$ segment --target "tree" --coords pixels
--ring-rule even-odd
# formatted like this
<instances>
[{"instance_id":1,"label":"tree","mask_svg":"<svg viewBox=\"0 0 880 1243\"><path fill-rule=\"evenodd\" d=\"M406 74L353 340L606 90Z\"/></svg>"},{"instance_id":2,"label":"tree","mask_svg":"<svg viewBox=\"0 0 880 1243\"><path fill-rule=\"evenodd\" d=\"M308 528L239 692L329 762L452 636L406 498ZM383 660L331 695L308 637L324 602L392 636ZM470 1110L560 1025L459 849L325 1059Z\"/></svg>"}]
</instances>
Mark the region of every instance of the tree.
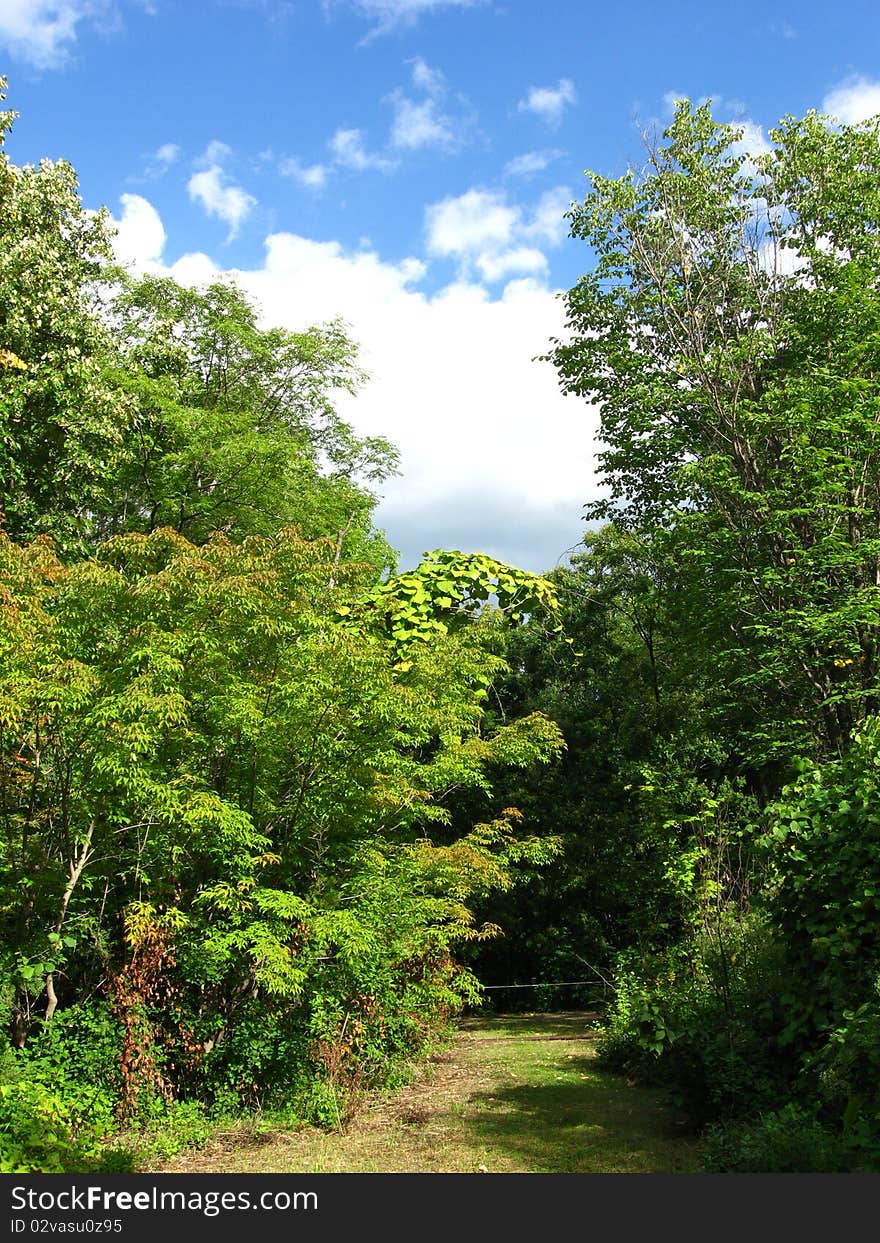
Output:
<instances>
[{"instance_id":1,"label":"tree","mask_svg":"<svg viewBox=\"0 0 880 1243\"><path fill-rule=\"evenodd\" d=\"M341 555L368 554L382 566L390 560L390 551L370 525L375 498L369 487L394 472L398 455L384 438L357 438L332 406L337 391L353 392L364 378L356 364L356 347L338 322L297 333L258 326L256 309L233 284L217 282L201 290L185 289L171 279L150 276L125 282L111 306L117 360L110 374L132 407L128 451L122 462L110 506L96 515L96 533L101 538L129 530L151 531L168 525L198 543L218 529L234 540L296 524L309 539L328 535L338 542Z\"/></svg>"},{"instance_id":2,"label":"tree","mask_svg":"<svg viewBox=\"0 0 880 1243\"><path fill-rule=\"evenodd\" d=\"M2 148L15 114L0 111L0 508L6 531L15 539L27 539L39 533L51 533L65 552L81 551L90 532L93 512L107 505L116 466L124 446L127 404L102 374L102 361L109 347L109 334L97 311L111 253L107 212L86 213L79 198L75 172L67 162L42 160L38 167L13 165ZM0 78L0 100L6 80Z\"/></svg>"},{"instance_id":3,"label":"tree","mask_svg":"<svg viewBox=\"0 0 880 1243\"><path fill-rule=\"evenodd\" d=\"M602 415L603 465L609 495L588 512L648 534L663 532L691 595L692 607L719 637L718 674L763 710L764 724L751 729L751 753L766 760L810 747L840 753L857 723L876 710L880 651L880 470L877 409L880 390L880 120L836 128L818 115L784 119L772 133L773 149L760 155L745 151L742 130L713 121L709 108L683 101L641 173L611 180L592 173L588 198L570 212L572 234L593 246L596 264L566 296L571 339L556 343L552 355L565 390L598 400Z\"/></svg>"},{"instance_id":4,"label":"tree","mask_svg":"<svg viewBox=\"0 0 880 1243\"><path fill-rule=\"evenodd\" d=\"M337 562L332 541L307 541L291 530L234 544L219 534L200 547L165 529L115 538L95 558L62 565L45 539L24 547L0 537L0 811L4 832L0 871L0 923L7 952L3 966L16 986L15 1041L22 1044L56 1014L103 987L132 1049L157 1056L155 1086L211 1082L212 1066L226 1064L231 1021L246 1013L277 1034L294 1002L323 1039L333 1037L335 1020L370 997L377 1032L394 1006L409 1014L413 1031L475 987L450 956L453 943L482 933L468 907L469 896L506 883L516 860L550 858L555 844L518 840L510 816L497 817L435 845L430 829L446 822L449 790L486 785L490 767L548 760L559 748L558 730L542 715L487 729L484 704L486 676L501 669L490 618L409 644L402 663L396 636L343 620L373 582L371 568Z\"/></svg>"},{"instance_id":5,"label":"tree","mask_svg":"<svg viewBox=\"0 0 880 1243\"><path fill-rule=\"evenodd\" d=\"M256 310L233 284L218 282L203 290L185 289L166 277L127 278L112 262L112 234L106 209L94 214L83 209L73 168L62 161L18 168L1 148L15 114L0 112L0 508L7 533L16 541L51 534L65 558L84 554L111 535L170 526L199 543L220 529L236 540L296 523L308 538L332 537L341 556L362 556L381 569L394 562L393 552L370 521L376 498L372 488L396 470L397 453L383 437L357 437L332 404L338 391L354 392L364 379L356 360L357 348L339 321L297 333L259 326Z\"/></svg>"},{"instance_id":6,"label":"tree","mask_svg":"<svg viewBox=\"0 0 880 1243\"><path fill-rule=\"evenodd\" d=\"M730 703L718 699L713 645L681 605L680 582L661 542L654 545L610 524L585 538L582 550L549 577L559 598L559 627L553 630L539 615L509 633L506 654L510 670L495 682L495 712L508 721L538 710L557 722L566 750L543 768L497 774L504 801L521 808L532 831L560 837L561 853L508 894L493 895L480 913L505 928L505 938L476 947L472 953L482 977L493 981L579 979L597 972L611 974L616 953L635 945L642 953L675 942L704 916L708 891L721 881L726 896L748 885L747 851L739 840L733 845L741 870L728 866L732 814L741 822L754 807L748 795L756 776L744 764L739 737L742 721ZM465 794L462 818L485 813Z\"/></svg>"}]
</instances>

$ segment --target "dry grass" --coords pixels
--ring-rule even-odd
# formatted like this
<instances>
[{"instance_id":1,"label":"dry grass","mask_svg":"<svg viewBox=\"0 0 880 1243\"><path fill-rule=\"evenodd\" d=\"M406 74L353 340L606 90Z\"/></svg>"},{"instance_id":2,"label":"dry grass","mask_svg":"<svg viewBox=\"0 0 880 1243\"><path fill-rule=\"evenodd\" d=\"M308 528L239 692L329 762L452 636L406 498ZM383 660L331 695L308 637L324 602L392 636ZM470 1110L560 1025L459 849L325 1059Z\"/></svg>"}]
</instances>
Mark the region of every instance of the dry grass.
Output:
<instances>
[{"instance_id":1,"label":"dry grass","mask_svg":"<svg viewBox=\"0 0 880 1243\"><path fill-rule=\"evenodd\" d=\"M343 1132L312 1129L258 1134L253 1127L218 1134L200 1151L183 1154L163 1167L163 1172L266 1173L391 1173L408 1172L601 1173L692 1172L700 1169L697 1144L650 1092L596 1068L590 1029L591 1014L566 1014L464 1020L450 1049L433 1057L404 1089L370 1100Z\"/></svg>"}]
</instances>

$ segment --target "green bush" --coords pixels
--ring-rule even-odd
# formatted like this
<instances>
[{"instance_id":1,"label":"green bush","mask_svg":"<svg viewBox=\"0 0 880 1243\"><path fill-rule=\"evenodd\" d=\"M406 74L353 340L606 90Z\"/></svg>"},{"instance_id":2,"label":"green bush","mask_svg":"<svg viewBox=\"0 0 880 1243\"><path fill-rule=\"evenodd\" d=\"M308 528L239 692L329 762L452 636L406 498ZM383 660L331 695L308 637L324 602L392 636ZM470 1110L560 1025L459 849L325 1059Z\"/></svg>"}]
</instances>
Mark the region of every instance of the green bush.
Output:
<instances>
[{"instance_id":1,"label":"green bush","mask_svg":"<svg viewBox=\"0 0 880 1243\"><path fill-rule=\"evenodd\" d=\"M861 1136L880 1151L880 999L876 996L854 1010L844 1012L841 1024L830 1032L824 1044L806 1061L805 1073L815 1077L817 1095L824 1112L849 1134Z\"/></svg>"},{"instance_id":2,"label":"green bush","mask_svg":"<svg viewBox=\"0 0 880 1243\"><path fill-rule=\"evenodd\" d=\"M721 1117L748 1117L758 1110L774 1108L789 1098L795 1069L775 1039L785 1020L780 999L786 989L781 949L760 917L727 917L717 933L701 932L691 943L645 958L631 954L619 957L616 973L616 994L598 1050L603 1064L660 1085L700 1124Z\"/></svg>"},{"instance_id":3,"label":"green bush","mask_svg":"<svg viewBox=\"0 0 880 1243\"><path fill-rule=\"evenodd\" d=\"M120 1035L118 1025L106 1003L91 1001L60 1010L15 1057L21 1077L42 1085L62 1100L76 1133L89 1137L89 1142L96 1141L110 1134L115 1128L120 1089Z\"/></svg>"},{"instance_id":4,"label":"green bush","mask_svg":"<svg viewBox=\"0 0 880 1243\"><path fill-rule=\"evenodd\" d=\"M859 1168L857 1151L847 1137L822 1124L804 1108L794 1102L751 1122L731 1122L711 1126L707 1129L703 1157L705 1168L710 1172L812 1173L847 1172Z\"/></svg>"},{"instance_id":5,"label":"green bush","mask_svg":"<svg viewBox=\"0 0 880 1243\"><path fill-rule=\"evenodd\" d=\"M72 1136L70 1112L61 1099L41 1084L26 1079L0 1085L0 1173L58 1173L74 1168L83 1162L85 1155Z\"/></svg>"},{"instance_id":6,"label":"green bush","mask_svg":"<svg viewBox=\"0 0 880 1243\"><path fill-rule=\"evenodd\" d=\"M797 779L787 787L769 813L771 826L767 850L776 877L766 905L785 945L794 984L787 998L789 1017L784 1036L800 1052L809 1052L826 1032L840 1026L844 1011L854 1011L872 996L874 982L880 970L880 717L869 718L842 758L822 763L803 762Z\"/></svg>"}]
</instances>

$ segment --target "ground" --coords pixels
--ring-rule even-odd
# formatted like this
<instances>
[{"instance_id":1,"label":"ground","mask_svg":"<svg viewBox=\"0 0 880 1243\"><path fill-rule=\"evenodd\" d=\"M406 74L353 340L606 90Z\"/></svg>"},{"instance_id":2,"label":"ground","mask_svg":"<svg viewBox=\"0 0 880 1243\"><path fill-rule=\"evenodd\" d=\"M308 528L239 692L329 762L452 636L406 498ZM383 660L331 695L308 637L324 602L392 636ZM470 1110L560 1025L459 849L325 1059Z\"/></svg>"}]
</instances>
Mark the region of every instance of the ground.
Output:
<instances>
[{"instance_id":1,"label":"ground","mask_svg":"<svg viewBox=\"0 0 880 1243\"><path fill-rule=\"evenodd\" d=\"M356 1115L338 1130L263 1131L253 1125L218 1134L201 1150L185 1152L160 1168L163 1173L402 1173L605 1173L694 1172L700 1169L698 1143L656 1094L596 1067L592 1013L569 1012L561 1014L462 1019L452 1044L419 1068L405 1088L365 1100Z\"/></svg>"}]
</instances>

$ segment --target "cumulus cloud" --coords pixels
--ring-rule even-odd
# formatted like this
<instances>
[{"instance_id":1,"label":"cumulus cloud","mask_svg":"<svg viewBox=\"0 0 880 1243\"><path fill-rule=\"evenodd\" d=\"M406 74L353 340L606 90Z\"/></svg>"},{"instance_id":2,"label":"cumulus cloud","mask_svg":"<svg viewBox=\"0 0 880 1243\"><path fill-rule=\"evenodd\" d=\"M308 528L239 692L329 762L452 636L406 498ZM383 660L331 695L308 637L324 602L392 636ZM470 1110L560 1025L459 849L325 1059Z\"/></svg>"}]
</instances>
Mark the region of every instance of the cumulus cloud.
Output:
<instances>
[{"instance_id":1,"label":"cumulus cloud","mask_svg":"<svg viewBox=\"0 0 880 1243\"><path fill-rule=\"evenodd\" d=\"M413 85L418 89L432 96L438 96L444 93L446 89L446 79L442 71L427 64L423 58L417 56L411 61L412 67L411 73Z\"/></svg>"},{"instance_id":2,"label":"cumulus cloud","mask_svg":"<svg viewBox=\"0 0 880 1243\"><path fill-rule=\"evenodd\" d=\"M531 243L539 241L552 246L560 243L568 231L562 214L569 205L569 193L563 186L544 193L531 211L509 203L502 192L472 189L459 196L447 198L428 207L425 216L426 244L429 254L458 260L461 273L466 276L475 268L486 281L493 282L512 273L540 273L547 267L546 256Z\"/></svg>"},{"instance_id":3,"label":"cumulus cloud","mask_svg":"<svg viewBox=\"0 0 880 1243\"><path fill-rule=\"evenodd\" d=\"M193 174L188 183L188 192L192 200L200 203L209 216L216 216L229 225L228 239L235 238L241 225L258 201L239 186L229 183L226 175L219 164L213 164L208 168Z\"/></svg>"},{"instance_id":4,"label":"cumulus cloud","mask_svg":"<svg viewBox=\"0 0 880 1243\"><path fill-rule=\"evenodd\" d=\"M508 205L500 194L496 192L472 189L459 196L447 198L428 207L426 212L427 242L429 252L443 256L458 256L475 254L487 248L501 248L510 242L519 219L519 210Z\"/></svg>"},{"instance_id":5,"label":"cumulus cloud","mask_svg":"<svg viewBox=\"0 0 880 1243\"><path fill-rule=\"evenodd\" d=\"M205 150L199 158L198 163L204 167L209 167L215 164L221 164L233 154L232 149L228 144L219 140L215 139L209 142Z\"/></svg>"},{"instance_id":6,"label":"cumulus cloud","mask_svg":"<svg viewBox=\"0 0 880 1243\"><path fill-rule=\"evenodd\" d=\"M111 222L117 233L113 243L116 256L120 263L135 267L141 271L152 270L160 263L166 239L166 233L159 214L148 200L137 194L123 194L120 200L122 211L120 218L111 217Z\"/></svg>"},{"instance_id":7,"label":"cumulus cloud","mask_svg":"<svg viewBox=\"0 0 880 1243\"><path fill-rule=\"evenodd\" d=\"M438 147L449 151L460 144L463 125L461 119L457 124L443 109L443 101L448 92L445 77L440 70L427 64L420 56L412 61L412 86L424 96L416 101L399 89L389 97L394 113L390 137L391 146L399 150L414 150L426 147Z\"/></svg>"},{"instance_id":8,"label":"cumulus cloud","mask_svg":"<svg viewBox=\"0 0 880 1243\"><path fill-rule=\"evenodd\" d=\"M174 163L180 158L181 152L179 145L172 143L165 143L160 146L155 153L153 159L158 163L167 167Z\"/></svg>"},{"instance_id":9,"label":"cumulus cloud","mask_svg":"<svg viewBox=\"0 0 880 1243\"><path fill-rule=\"evenodd\" d=\"M322 189L334 169L345 169L356 172L375 170L389 172L398 166L401 153L431 147L451 150L460 145L463 122L455 123L443 110L443 99L448 93L444 74L418 56L411 60L411 85L420 97L414 98L400 87L384 99L393 109L391 129L384 149L369 149L363 129L339 127L327 142L330 155L329 165L318 163L307 165L294 156L280 162L278 171L310 189Z\"/></svg>"},{"instance_id":10,"label":"cumulus cloud","mask_svg":"<svg viewBox=\"0 0 880 1243\"><path fill-rule=\"evenodd\" d=\"M385 263L373 249L348 251L336 242L318 242L289 232L268 236L262 266L232 273L239 284L260 305L265 322L295 330L342 315L362 349L362 362L373 378L357 397L342 396L339 411L362 435L386 435L401 450L402 475L385 483L377 518L409 566L431 547L452 547L488 553L537 572L552 567L582 535L581 506L595 494L595 412L580 400L561 396L553 367L532 360L546 350L551 338L564 336L564 308L554 291L535 278L511 279L496 297L475 281L458 279L430 296L420 286L426 267L415 255L399 263ZM207 254L188 254L162 269L186 284L203 284L223 274ZM504 212L494 217L497 231L506 234ZM155 240L142 233L146 250L155 255Z\"/></svg>"},{"instance_id":11,"label":"cumulus cloud","mask_svg":"<svg viewBox=\"0 0 880 1243\"><path fill-rule=\"evenodd\" d=\"M519 111L533 113L551 126L557 126L561 120L566 108L574 104L577 98L574 85L570 79L562 78L556 87L531 87L524 99L520 100L517 106Z\"/></svg>"},{"instance_id":12,"label":"cumulus cloud","mask_svg":"<svg viewBox=\"0 0 880 1243\"><path fill-rule=\"evenodd\" d=\"M571 204L571 193L566 186L557 186L546 191L542 194L524 227L524 233L527 237L541 240L552 246L559 245L568 234L568 222L565 215Z\"/></svg>"},{"instance_id":13,"label":"cumulus cloud","mask_svg":"<svg viewBox=\"0 0 880 1243\"><path fill-rule=\"evenodd\" d=\"M397 92L392 98L394 116L391 132L391 143L395 148L412 150L430 146L451 147L457 143L450 119L441 113L435 100L431 98L416 102Z\"/></svg>"},{"instance_id":14,"label":"cumulus cloud","mask_svg":"<svg viewBox=\"0 0 880 1243\"><path fill-rule=\"evenodd\" d=\"M182 154L182 150L178 144L170 142L161 145L147 160L144 176L151 180L164 176L173 165L178 162Z\"/></svg>"},{"instance_id":15,"label":"cumulus cloud","mask_svg":"<svg viewBox=\"0 0 880 1243\"><path fill-rule=\"evenodd\" d=\"M862 76L858 76L841 83L825 96L822 105L823 113L835 117L844 125L852 125L872 117L880 113L880 82Z\"/></svg>"},{"instance_id":16,"label":"cumulus cloud","mask_svg":"<svg viewBox=\"0 0 880 1243\"><path fill-rule=\"evenodd\" d=\"M548 267L547 259L543 252L533 247L519 246L498 251L486 250L477 255L475 261L477 269L484 280L492 284L509 275L529 273L543 275Z\"/></svg>"},{"instance_id":17,"label":"cumulus cloud","mask_svg":"<svg viewBox=\"0 0 880 1243\"><path fill-rule=\"evenodd\" d=\"M110 27L116 24L116 18L110 0L1 0L0 5L0 47L4 48L13 56L39 69L53 69L64 63L77 36L77 30L81 23L89 22Z\"/></svg>"}]
</instances>

